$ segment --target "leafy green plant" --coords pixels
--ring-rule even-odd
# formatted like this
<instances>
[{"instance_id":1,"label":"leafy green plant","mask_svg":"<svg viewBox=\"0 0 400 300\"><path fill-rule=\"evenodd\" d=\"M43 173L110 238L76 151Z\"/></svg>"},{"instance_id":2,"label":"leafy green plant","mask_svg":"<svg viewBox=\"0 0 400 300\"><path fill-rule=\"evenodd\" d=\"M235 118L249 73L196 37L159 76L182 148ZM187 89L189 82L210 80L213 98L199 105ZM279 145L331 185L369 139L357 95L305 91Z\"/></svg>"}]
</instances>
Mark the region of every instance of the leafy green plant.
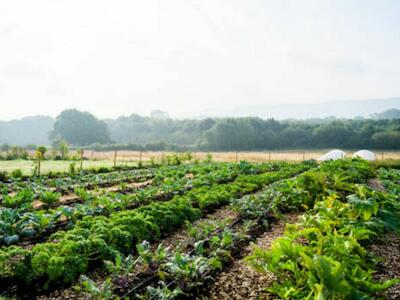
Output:
<instances>
[{"instance_id":1,"label":"leafy green plant","mask_svg":"<svg viewBox=\"0 0 400 300\"><path fill-rule=\"evenodd\" d=\"M61 195L59 193L48 191L44 191L46 192L41 193L40 198L39 198L41 202L42 202L48 207L55 203L59 201Z\"/></svg>"},{"instance_id":2,"label":"leafy green plant","mask_svg":"<svg viewBox=\"0 0 400 300\"><path fill-rule=\"evenodd\" d=\"M165 265L166 270L177 282L180 289L184 291L189 290L194 287L200 285L202 281L201 276L210 269L208 261L205 257L201 256L191 256L177 252L174 256L170 258L168 262Z\"/></svg>"},{"instance_id":3,"label":"leafy green plant","mask_svg":"<svg viewBox=\"0 0 400 300\"><path fill-rule=\"evenodd\" d=\"M10 173L10 176L13 178L22 178L23 176L22 170L20 169L16 169L14 170Z\"/></svg>"},{"instance_id":4,"label":"leafy green plant","mask_svg":"<svg viewBox=\"0 0 400 300\"><path fill-rule=\"evenodd\" d=\"M166 248L161 244L158 245L155 251L151 251L150 243L147 241L143 241L143 242L137 245L136 248L141 262L145 264L147 266L148 270L152 272L156 271L159 267L161 263L162 263L166 260L168 253L168 249Z\"/></svg>"},{"instance_id":5,"label":"leafy green plant","mask_svg":"<svg viewBox=\"0 0 400 300\"><path fill-rule=\"evenodd\" d=\"M346 164L340 163L345 170L337 170L337 176L333 176L337 193L330 190L328 196L325 187L315 180L319 176L306 177L303 186L315 200L315 205L303 218L299 224L289 226L283 237L274 241L270 250L266 250L255 247L252 254L246 258L250 265L256 270L262 272L273 272L277 277L277 282L268 290L283 299L368 299L375 293L384 290L400 281L396 279L382 282L375 282L372 276L374 262L371 257L361 243L369 240L385 228L379 225L384 221L382 213L386 211L385 206L394 201L391 196L376 192L362 186L351 184L344 185L342 174L346 173L350 182L359 182L362 178L366 180L369 176L363 164L356 161L353 169L347 168ZM346 197L342 192L356 192ZM400 210L394 210L398 218ZM358 166L361 170L361 174L357 171ZM392 229L389 225L385 229Z\"/></svg>"},{"instance_id":6,"label":"leafy green plant","mask_svg":"<svg viewBox=\"0 0 400 300\"><path fill-rule=\"evenodd\" d=\"M145 295L139 296L138 295L139 299L146 300L150 299L169 300L175 299L178 297L184 295L183 291L179 288L170 289L166 284L165 282L161 281L160 281L158 286L156 288L152 287L148 287L147 289L147 293Z\"/></svg>"},{"instance_id":7,"label":"leafy green plant","mask_svg":"<svg viewBox=\"0 0 400 300\"><path fill-rule=\"evenodd\" d=\"M4 198L3 202L4 206L14 208L18 208L24 205L25 207L29 207L33 201L35 197L35 196L34 192L30 189L23 189L12 196L8 195Z\"/></svg>"},{"instance_id":8,"label":"leafy green plant","mask_svg":"<svg viewBox=\"0 0 400 300\"><path fill-rule=\"evenodd\" d=\"M98 300L118 299L120 298L113 294L111 279L107 278L101 285L97 285L94 281L87 277L88 276L81 275L79 285L75 286L75 290L81 293L89 299Z\"/></svg>"}]
</instances>

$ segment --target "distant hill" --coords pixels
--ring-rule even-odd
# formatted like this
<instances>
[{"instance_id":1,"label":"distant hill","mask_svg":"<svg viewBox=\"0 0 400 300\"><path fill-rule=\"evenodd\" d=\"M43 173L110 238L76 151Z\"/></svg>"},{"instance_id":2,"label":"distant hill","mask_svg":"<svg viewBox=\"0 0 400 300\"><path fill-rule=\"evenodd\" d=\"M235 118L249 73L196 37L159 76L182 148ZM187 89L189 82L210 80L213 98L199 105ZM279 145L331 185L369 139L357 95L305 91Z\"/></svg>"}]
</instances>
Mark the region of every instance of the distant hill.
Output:
<instances>
[{"instance_id":1,"label":"distant hill","mask_svg":"<svg viewBox=\"0 0 400 300\"><path fill-rule=\"evenodd\" d=\"M372 117L376 119L400 119L400 109L389 109L379 113L373 114Z\"/></svg>"},{"instance_id":2,"label":"distant hill","mask_svg":"<svg viewBox=\"0 0 400 300\"><path fill-rule=\"evenodd\" d=\"M49 145L50 143L48 137L48 132L53 128L54 120L53 118L46 116L32 116L30 117L25 117L21 119L17 120L5 121L0 121L0 144L5 143L16 145L25 145L30 144Z\"/></svg>"},{"instance_id":3,"label":"distant hill","mask_svg":"<svg viewBox=\"0 0 400 300\"><path fill-rule=\"evenodd\" d=\"M341 118L369 117L377 112L381 112L390 109L400 109L400 98L389 98L387 99L353 100L345 101L335 101L320 103L315 103L297 104L299 103L274 105L269 104L253 106L240 106L231 108L227 107L209 110L200 113L201 116L216 117L236 117L255 116L263 118L273 118L278 120L289 119L308 119L332 117Z\"/></svg>"}]
</instances>

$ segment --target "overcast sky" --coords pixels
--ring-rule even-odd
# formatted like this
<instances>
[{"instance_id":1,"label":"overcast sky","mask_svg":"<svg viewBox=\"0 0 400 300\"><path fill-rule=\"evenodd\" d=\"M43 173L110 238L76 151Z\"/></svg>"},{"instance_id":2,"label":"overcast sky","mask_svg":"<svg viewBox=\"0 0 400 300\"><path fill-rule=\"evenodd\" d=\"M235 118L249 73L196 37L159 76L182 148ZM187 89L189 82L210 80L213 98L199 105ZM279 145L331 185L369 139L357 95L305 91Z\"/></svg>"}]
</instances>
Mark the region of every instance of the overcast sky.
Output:
<instances>
[{"instance_id":1,"label":"overcast sky","mask_svg":"<svg viewBox=\"0 0 400 300\"><path fill-rule=\"evenodd\" d=\"M134 113L147 114L154 109L168 110L172 116L197 115L208 109L246 105L312 102L336 100L392 97L400 96L400 0L292 0L236 0L119 0L47 0L1 0L0 8L0 118L5 120L39 114L56 116L62 109L74 107L90 111L100 117L112 117Z\"/></svg>"}]
</instances>

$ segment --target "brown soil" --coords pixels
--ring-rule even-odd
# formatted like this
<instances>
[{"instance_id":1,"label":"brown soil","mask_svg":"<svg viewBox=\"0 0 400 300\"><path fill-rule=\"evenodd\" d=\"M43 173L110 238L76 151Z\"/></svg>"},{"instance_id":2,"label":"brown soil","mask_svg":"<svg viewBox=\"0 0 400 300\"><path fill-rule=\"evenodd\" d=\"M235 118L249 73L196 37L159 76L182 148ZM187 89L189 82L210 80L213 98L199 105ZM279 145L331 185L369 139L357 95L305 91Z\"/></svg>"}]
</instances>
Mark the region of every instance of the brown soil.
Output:
<instances>
[{"instance_id":1,"label":"brown soil","mask_svg":"<svg viewBox=\"0 0 400 300\"><path fill-rule=\"evenodd\" d=\"M387 280L396 278L400 278L400 235L395 233L388 233L379 240L378 243L371 245L369 248L374 254L382 259L378 264L376 270L378 271L374 274L374 278L379 281ZM400 283L390 288L382 294L382 298L390 300L400 300Z\"/></svg>"},{"instance_id":2,"label":"brown soil","mask_svg":"<svg viewBox=\"0 0 400 300\"><path fill-rule=\"evenodd\" d=\"M378 190L376 191L386 192L386 189L382 182L377 178L374 178L369 180L368 185L373 189Z\"/></svg>"}]
</instances>

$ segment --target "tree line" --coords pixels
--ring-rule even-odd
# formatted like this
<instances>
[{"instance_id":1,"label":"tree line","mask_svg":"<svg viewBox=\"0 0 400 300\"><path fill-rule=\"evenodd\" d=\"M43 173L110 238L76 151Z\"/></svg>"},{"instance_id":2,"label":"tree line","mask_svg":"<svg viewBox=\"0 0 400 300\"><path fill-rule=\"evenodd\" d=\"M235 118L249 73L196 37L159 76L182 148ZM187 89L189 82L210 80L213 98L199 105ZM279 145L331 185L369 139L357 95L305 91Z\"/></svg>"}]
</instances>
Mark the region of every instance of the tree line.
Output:
<instances>
[{"instance_id":1,"label":"tree line","mask_svg":"<svg viewBox=\"0 0 400 300\"><path fill-rule=\"evenodd\" d=\"M88 112L82 112L74 109L63 111L56 119L50 137L54 144L63 141L73 145L91 147L99 149L164 150L175 150L236 151L294 149L310 149L333 148L358 149L364 148L400 150L400 119L336 119L332 118L309 120L289 120L279 121L272 119L263 119L255 117L237 118L209 118L198 120L189 119L177 120L166 117L145 117L134 114L128 116L115 119L100 120Z\"/></svg>"}]
</instances>

